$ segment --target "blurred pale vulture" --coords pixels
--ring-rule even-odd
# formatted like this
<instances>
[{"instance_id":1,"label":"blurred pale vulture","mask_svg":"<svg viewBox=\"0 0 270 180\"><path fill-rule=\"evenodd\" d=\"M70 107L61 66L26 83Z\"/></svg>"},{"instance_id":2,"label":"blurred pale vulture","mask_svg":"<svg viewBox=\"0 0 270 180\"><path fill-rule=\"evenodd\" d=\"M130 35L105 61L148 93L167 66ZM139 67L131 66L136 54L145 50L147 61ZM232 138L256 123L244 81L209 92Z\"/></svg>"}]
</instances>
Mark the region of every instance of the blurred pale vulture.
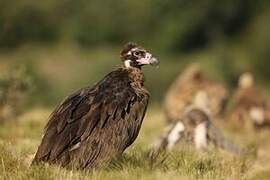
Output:
<instances>
[{"instance_id":1,"label":"blurred pale vulture","mask_svg":"<svg viewBox=\"0 0 270 180\"><path fill-rule=\"evenodd\" d=\"M173 82L166 95L165 100L165 106L166 118L168 123L174 122L182 116L187 106L191 104L195 94L199 91L204 91L211 96L209 96L209 108L213 116L218 116L223 112L226 102L228 98L229 94L226 88L222 84L208 79L203 73L199 65L197 64L193 64L187 68L184 72L179 75L177 79Z\"/></svg>"}]
</instances>

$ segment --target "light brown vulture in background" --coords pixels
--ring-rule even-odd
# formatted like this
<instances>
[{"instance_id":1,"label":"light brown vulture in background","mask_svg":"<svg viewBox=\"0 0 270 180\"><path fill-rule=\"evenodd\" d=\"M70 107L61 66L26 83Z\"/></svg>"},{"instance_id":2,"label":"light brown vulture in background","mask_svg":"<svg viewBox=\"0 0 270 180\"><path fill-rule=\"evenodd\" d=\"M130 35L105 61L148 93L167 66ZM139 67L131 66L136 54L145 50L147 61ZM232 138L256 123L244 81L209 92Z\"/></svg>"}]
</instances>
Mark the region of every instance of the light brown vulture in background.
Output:
<instances>
[{"instance_id":1,"label":"light brown vulture in background","mask_svg":"<svg viewBox=\"0 0 270 180\"><path fill-rule=\"evenodd\" d=\"M177 143L182 140L190 143L194 145L197 150L202 151L207 150L211 144L218 148L222 149L233 154L238 155L242 154L241 150L231 143L223 136L221 132L213 123L208 104L209 100L207 93L203 91L199 91L195 96L194 101L190 106L185 109L183 116L179 117L177 121L172 123L165 129L163 133L153 144L151 148L151 152L159 152L160 150L164 150L168 151L172 150Z\"/></svg>"},{"instance_id":2,"label":"light brown vulture in background","mask_svg":"<svg viewBox=\"0 0 270 180\"><path fill-rule=\"evenodd\" d=\"M33 164L44 162L51 164L57 164L66 167L75 167L81 169L90 169L103 167L110 162L113 157L120 154L136 140L148 105L149 94L144 85L144 76L141 67L148 64L154 65L158 63L157 59L152 56L149 52L133 43L128 43L121 52L121 58L123 62L123 66L111 72L100 81L93 86L84 88L67 97L54 111L51 115L45 129L45 133L34 159Z\"/></svg>"},{"instance_id":3,"label":"light brown vulture in background","mask_svg":"<svg viewBox=\"0 0 270 180\"><path fill-rule=\"evenodd\" d=\"M213 116L216 116L223 112L226 102L228 98L229 94L226 88L222 84L208 79L203 73L199 65L197 64L192 64L182 73L179 76L172 84L167 93L165 99L165 107L166 119L168 123L177 121L177 119L183 115L186 108L188 106L192 103L195 94L199 91L204 91L210 95L209 100L209 107L211 112Z\"/></svg>"},{"instance_id":4,"label":"light brown vulture in background","mask_svg":"<svg viewBox=\"0 0 270 180\"><path fill-rule=\"evenodd\" d=\"M254 78L252 74L250 73L245 73L240 76L238 84L238 88L235 91L235 92L233 96L233 104L231 108L229 114L230 118L229 116L230 121L237 125L241 127L251 124L252 125L256 128L266 127L270 127L270 106L266 99L261 94L259 90L255 88L254 82Z\"/></svg>"}]
</instances>

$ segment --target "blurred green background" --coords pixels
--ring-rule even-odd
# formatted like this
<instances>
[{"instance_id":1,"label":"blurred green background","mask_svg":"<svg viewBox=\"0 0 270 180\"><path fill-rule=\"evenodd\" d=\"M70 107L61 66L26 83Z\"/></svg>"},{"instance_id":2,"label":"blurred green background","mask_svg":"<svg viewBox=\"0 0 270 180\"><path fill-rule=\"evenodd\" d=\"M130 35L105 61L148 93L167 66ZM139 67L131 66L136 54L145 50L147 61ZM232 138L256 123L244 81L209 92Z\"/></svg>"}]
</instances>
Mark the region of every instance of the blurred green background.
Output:
<instances>
[{"instance_id":1,"label":"blurred green background","mask_svg":"<svg viewBox=\"0 0 270 180\"><path fill-rule=\"evenodd\" d=\"M25 66L32 77L36 87L30 98L31 104L44 106L56 104L65 96L77 89L94 83L120 64L119 53L122 46L129 41L133 41L147 48L161 60L160 68L145 68L147 79L146 85L151 92L153 102L161 102L165 92L178 73L190 63L195 62L201 63L205 72L210 78L222 81L231 89L236 86L237 78L242 72L249 71L253 72L259 85L268 93L270 85L269 79L270 75L270 1L266 0L202 0L146 0L142 1L134 0L57 0L38 1L34 0L0 0L0 75L11 66L17 64Z\"/></svg>"}]
</instances>

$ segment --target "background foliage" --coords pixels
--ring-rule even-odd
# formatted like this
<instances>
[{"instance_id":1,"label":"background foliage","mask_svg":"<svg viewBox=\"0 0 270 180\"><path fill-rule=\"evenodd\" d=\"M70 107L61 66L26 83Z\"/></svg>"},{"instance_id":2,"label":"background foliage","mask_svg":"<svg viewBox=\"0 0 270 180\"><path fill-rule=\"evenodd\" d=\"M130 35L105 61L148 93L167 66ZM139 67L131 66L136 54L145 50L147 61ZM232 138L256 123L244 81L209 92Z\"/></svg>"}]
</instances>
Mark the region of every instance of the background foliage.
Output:
<instances>
[{"instance_id":1,"label":"background foliage","mask_svg":"<svg viewBox=\"0 0 270 180\"><path fill-rule=\"evenodd\" d=\"M231 89L235 85L238 75L245 71L254 72L261 85L265 87L269 86L268 78L270 74L268 63L270 54L269 50L270 46L270 25L269 21L270 13L270 3L266 0L228 0L224 1L210 0L199 1L195 0L148 0L142 1L128 0L120 0L116 2L112 0L61 0L57 1L51 0L44 1L26 0L12 0L6 1L0 0L0 60L11 63L22 63L27 64L37 79L38 87L36 96L39 102L55 103L57 99L72 90L98 80L114 66L117 65L118 53L122 45L128 41L135 41L151 49L162 61L161 68L157 71L147 70L149 78L148 85L153 94L154 99L161 100L169 84L187 63L194 62L200 62L209 76L225 82ZM51 86L59 83L55 77L59 72L71 75L65 84L62 80L57 88ZM58 69L54 68L57 63ZM53 77L48 77L50 73ZM75 69L80 71L71 71ZM158 93L155 89L159 89Z\"/></svg>"}]
</instances>

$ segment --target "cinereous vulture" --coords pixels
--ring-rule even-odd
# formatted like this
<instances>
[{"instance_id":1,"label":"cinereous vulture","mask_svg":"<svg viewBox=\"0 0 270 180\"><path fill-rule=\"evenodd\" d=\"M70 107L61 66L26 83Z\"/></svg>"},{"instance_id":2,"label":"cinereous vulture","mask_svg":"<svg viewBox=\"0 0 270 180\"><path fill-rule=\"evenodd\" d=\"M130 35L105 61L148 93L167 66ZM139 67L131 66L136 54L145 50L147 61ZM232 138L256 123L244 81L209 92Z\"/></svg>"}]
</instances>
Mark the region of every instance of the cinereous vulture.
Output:
<instances>
[{"instance_id":1,"label":"cinereous vulture","mask_svg":"<svg viewBox=\"0 0 270 180\"><path fill-rule=\"evenodd\" d=\"M106 166L115 156L120 154L135 141L140 130L147 108L149 97L149 93L144 86L144 76L141 68L145 65L157 65L158 61L155 57L143 48L133 43L127 43L121 52L121 58L124 65L111 72L100 81L94 85L82 89L69 96L53 111L45 128L45 133L32 163L37 164L41 162L45 162L49 164L56 164L67 168L72 167L89 170Z\"/></svg>"},{"instance_id":2,"label":"cinereous vulture","mask_svg":"<svg viewBox=\"0 0 270 180\"><path fill-rule=\"evenodd\" d=\"M240 127L252 125L253 127L257 129L264 128L269 128L270 126L270 105L268 100L263 95L257 87L254 82L254 78L252 74L250 73L245 73L240 76L239 80L238 87L235 91L233 97L233 104L230 110L229 115L229 120L235 124L233 125L236 125Z\"/></svg>"}]
</instances>

